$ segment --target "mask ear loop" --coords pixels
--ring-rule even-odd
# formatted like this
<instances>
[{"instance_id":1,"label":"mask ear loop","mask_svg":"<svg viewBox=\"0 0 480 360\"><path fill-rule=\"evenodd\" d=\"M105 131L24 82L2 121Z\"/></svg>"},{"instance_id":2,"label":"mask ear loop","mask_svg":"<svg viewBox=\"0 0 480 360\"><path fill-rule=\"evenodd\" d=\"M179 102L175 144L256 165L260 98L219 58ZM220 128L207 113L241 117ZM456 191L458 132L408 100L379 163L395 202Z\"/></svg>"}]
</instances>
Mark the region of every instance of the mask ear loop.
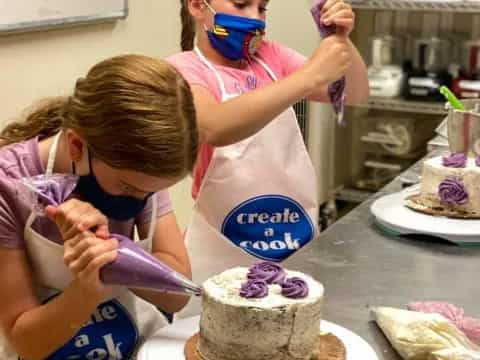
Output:
<instances>
[{"instance_id":1,"label":"mask ear loop","mask_svg":"<svg viewBox=\"0 0 480 360\"><path fill-rule=\"evenodd\" d=\"M213 15L216 15L216 11L213 8L207 1L208 0L203 0L204 5L206 5L209 10L210 10ZM206 25L204 24L203 23L204 30L208 32L209 31L210 31Z\"/></svg>"},{"instance_id":2,"label":"mask ear loop","mask_svg":"<svg viewBox=\"0 0 480 360\"><path fill-rule=\"evenodd\" d=\"M205 0L203 0L203 2L209 9L215 16L216 14L216 12L210 4Z\"/></svg>"},{"instance_id":3,"label":"mask ear loop","mask_svg":"<svg viewBox=\"0 0 480 360\"><path fill-rule=\"evenodd\" d=\"M89 150L87 146L88 161L89 165L89 174L93 174L92 169L92 159L90 150ZM74 175L78 175L76 173L76 165L74 161L72 161L72 172Z\"/></svg>"}]
</instances>

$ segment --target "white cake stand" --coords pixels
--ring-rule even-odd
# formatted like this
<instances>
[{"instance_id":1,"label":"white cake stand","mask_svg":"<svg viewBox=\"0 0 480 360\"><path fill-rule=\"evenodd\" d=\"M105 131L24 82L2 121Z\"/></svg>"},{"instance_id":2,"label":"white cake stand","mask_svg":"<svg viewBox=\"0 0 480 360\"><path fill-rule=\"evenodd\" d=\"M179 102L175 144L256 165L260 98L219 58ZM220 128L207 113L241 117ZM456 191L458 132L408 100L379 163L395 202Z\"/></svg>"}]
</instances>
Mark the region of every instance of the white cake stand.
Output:
<instances>
[{"instance_id":1,"label":"white cake stand","mask_svg":"<svg viewBox=\"0 0 480 360\"><path fill-rule=\"evenodd\" d=\"M199 316L187 318L175 321L173 324L162 329L152 337L148 339L138 352L137 360L157 360L161 359L176 360L184 360L184 346L186 341L198 331L199 327ZM338 325L323 320L321 320L321 331L329 332L341 339L345 346L347 354L347 360L378 360L376 353L368 343L359 336L348 330Z\"/></svg>"},{"instance_id":2,"label":"white cake stand","mask_svg":"<svg viewBox=\"0 0 480 360\"><path fill-rule=\"evenodd\" d=\"M418 192L418 187L415 186L400 192L385 196L378 199L372 204L371 211L375 217L376 222L379 227L388 233L398 236L403 235L413 235L417 234L433 236L439 238L464 246L475 246L480 245L480 220L476 219L456 219L439 216L430 215L415 211L405 206L404 203L405 198Z\"/></svg>"}]
</instances>

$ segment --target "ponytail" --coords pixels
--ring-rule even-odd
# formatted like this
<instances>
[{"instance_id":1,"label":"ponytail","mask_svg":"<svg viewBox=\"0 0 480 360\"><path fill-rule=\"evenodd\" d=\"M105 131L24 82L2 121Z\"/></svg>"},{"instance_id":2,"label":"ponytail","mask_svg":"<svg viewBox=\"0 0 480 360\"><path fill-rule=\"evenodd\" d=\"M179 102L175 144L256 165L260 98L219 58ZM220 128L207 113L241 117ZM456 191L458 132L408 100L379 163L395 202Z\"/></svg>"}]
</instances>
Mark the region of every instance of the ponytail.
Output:
<instances>
[{"instance_id":1,"label":"ponytail","mask_svg":"<svg viewBox=\"0 0 480 360\"><path fill-rule=\"evenodd\" d=\"M180 0L181 4L181 8L180 13L182 25L181 41L181 45L182 51L188 51L193 50L194 46L195 32L195 22L189 11L188 6L188 0Z\"/></svg>"},{"instance_id":2,"label":"ponytail","mask_svg":"<svg viewBox=\"0 0 480 360\"><path fill-rule=\"evenodd\" d=\"M25 121L12 123L5 128L0 134L0 146L4 146L10 144L27 140L38 136L41 138L49 137L57 133L63 125L63 117L67 101L67 98L63 97L59 97L46 100L40 103L34 111L28 115Z\"/></svg>"}]
</instances>

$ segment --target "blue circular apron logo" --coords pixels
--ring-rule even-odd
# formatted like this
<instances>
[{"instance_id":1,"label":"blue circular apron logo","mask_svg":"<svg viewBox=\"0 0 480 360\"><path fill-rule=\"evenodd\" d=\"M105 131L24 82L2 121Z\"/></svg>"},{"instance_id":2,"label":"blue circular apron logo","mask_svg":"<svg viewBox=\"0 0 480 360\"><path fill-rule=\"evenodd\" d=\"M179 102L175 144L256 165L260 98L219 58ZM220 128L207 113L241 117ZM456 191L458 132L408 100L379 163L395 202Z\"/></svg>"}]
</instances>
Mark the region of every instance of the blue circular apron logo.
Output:
<instances>
[{"instance_id":1,"label":"blue circular apron logo","mask_svg":"<svg viewBox=\"0 0 480 360\"><path fill-rule=\"evenodd\" d=\"M90 319L71 340L56 352L47 358L47 360L74 360L78 359L85 360L116 359L114 360L129 359L135 348L138 340L138 331L127 310L117 300L113 300L100 304Z\"/></svg>"},{"instance_id":2,"label":"blue circular apron logo","mask_svg":"<svg viewBox=\"0 0 480 360\"><path fill-rule=\"evenodd\" d=\"M273 195L267 195L250 199L241 204L229 213L222 225L222 233L231 241L245 251L261 259L280 262L284 260L306 244L313 238L314 227L310 218L303 208L294 200L285 196Z\"/></svg>"}]
</instances>

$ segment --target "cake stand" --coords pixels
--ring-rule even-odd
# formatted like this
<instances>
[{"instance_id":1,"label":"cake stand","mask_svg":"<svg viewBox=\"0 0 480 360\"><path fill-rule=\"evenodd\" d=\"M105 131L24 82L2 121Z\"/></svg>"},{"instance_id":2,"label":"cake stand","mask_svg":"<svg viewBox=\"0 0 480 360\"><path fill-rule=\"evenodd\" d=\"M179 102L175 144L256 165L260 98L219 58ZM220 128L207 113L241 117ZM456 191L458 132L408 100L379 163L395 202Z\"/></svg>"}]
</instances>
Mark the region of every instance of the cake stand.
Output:
<instances>
[{"instance_id":1,"label":"cake stand","mask_svg":"<svg viewBox=\"0 0 480 360\"><path fill-rule=\"evenodd\" d=\"M156 360L160 359L179 360L184 360L184 346L186 341L193 335L199 331L199 316L187 318L175 321L174 323L162 329L156 334L147 340L141 347L137 356L137 360ZM376 353L370 345L359 336L349 330L328 321L321 320L321 331L329 332L341 339L345 346L347 353L346 360L378 360Z\"/></svg>"},{"instance_id":2,"label":"cake stand","mask_svg":"<svg viewBox=\"0 0 480 360\"><path fill-rule=\"evenodd\" d=\"M440 216L430 215L412 210L404 205L405 198L418 192L419 186L413 186L400 192L384 196L376 200L371 207L371 211L375 218L376 224L384 231L394 236L409 235L427 235L446 240L462 246L475 246L480 245L480 220L476 219L456 219Z\"/></svg>"}]
</instances>

